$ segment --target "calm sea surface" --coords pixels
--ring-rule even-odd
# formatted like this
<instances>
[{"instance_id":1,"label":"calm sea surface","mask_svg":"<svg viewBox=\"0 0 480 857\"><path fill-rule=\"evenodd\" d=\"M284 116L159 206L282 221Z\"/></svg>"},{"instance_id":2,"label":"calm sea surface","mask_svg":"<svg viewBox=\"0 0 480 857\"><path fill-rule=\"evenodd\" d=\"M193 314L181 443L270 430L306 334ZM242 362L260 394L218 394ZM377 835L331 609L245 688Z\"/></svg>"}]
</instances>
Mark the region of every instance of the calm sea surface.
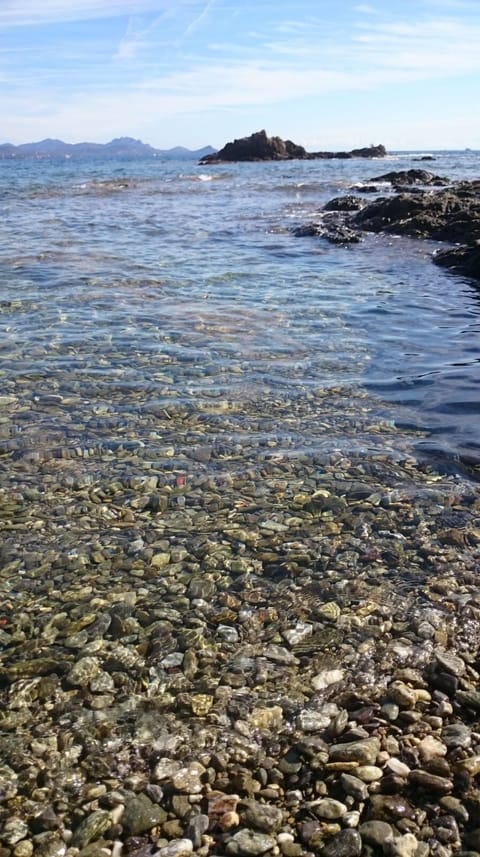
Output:
<instances>
[{"instance_id":1,"label":"calm sea surface","mask_svg":"<svg viewBox=\"0 0 480 857\"><path fill-rule=\"evenodd\" d=\"M165 461L165 467L189 471L189 446L197 445L196 465L249 467L267 456L322 455L337 450L365 455L387 454L395 458L432 456L450 469L480 459L480 291L473 282L435 267L429 256L440 244L367 234L359 246L335 247L318 238L294 238L293 228L311 220L327 200L385 171L422 166L453 179L479 177L479 154L472 152L436 153L433 163L418 164L414 153L376 161L327 161L199 166L194 162L60 161L0 161L1 244L0 249L0 448L10 457L31 463L32 480L39 461L72 453L103 461L120 447L141 445L143 460ZM188 432L175 436L164 427L173 414L189 416ZM202 438L209 441L209 451L197 453ZM192 413L199 416L192 430Z\"/></svg>"}]
</instances>

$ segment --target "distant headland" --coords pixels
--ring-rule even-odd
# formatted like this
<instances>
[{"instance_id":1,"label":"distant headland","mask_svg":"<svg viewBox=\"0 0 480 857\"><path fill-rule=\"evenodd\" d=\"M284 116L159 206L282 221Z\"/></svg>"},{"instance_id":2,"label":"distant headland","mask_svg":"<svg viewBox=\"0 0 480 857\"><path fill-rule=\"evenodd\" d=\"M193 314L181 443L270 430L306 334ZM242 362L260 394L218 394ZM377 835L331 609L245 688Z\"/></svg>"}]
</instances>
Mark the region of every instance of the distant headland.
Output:
<instances>
[{"instance_id":1,"label":"distant headland","mask_svg":"<svg viewBox=\"0 0 480 857\"><path fill-rule=\"evenodd\" d=\"M224 162L247 161L287 160L298 159L306 160L323 159L378 158L386 157L387 152L383 145L370 146L349 151L331 152L326 151L312 152L307 152L303 146L296 144L289 140L284 140L277 136L269 137L264 129L247 137L241 138L228 143L219 151L202 156L200 162L202 164L215 164Z\"/></svg>"},{"instance_id":2,"label":"distant headland","mask_svg":"<svg viewBox=\"0 0 480 857\"><path fill-rule=\"evenodd\" d=\"M55 139L45 139L41 141L15 145L8 143L0 144L0 159L10 159L33 158L39 159L52 158L80 158L90 157L139 159L150 158L155 158L167 160L197 160L212 154L216 151L212 146L206 146L196 150L192 150L179 146L167 150L157 149L141 141L128 137L119 137L105 144L83 142L71 144Z\"/></svg>"}]
</instances>

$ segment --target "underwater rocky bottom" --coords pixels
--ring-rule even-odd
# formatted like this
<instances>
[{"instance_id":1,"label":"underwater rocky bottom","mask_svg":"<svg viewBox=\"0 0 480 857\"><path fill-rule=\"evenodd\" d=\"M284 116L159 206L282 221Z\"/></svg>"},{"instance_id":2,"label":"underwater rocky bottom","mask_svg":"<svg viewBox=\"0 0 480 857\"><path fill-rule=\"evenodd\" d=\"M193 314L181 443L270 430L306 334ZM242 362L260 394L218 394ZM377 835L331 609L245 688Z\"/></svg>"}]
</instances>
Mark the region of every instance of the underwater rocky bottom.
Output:
<instances>
[{"instance_id":1,"label":"underwater rocky bottom","mask_svg":"<svg viewBox=\"0 0 480 857\"><path fill-rule=\"evenodd\" d=\"M480 691L478 684L480 665L480 493L477 486L452 475L445 476L407 456L397 461L386 453L285 456L274 450L256 465L212 468L202 445L183 468L148 465L141 449L127 443L115 452L93 453L81 449L48 455L3 451L1 584L0 857L124 857L223 854L232 857L323 855L392 855L418 857L480 854Z\"/></svg>"}]
</instances>

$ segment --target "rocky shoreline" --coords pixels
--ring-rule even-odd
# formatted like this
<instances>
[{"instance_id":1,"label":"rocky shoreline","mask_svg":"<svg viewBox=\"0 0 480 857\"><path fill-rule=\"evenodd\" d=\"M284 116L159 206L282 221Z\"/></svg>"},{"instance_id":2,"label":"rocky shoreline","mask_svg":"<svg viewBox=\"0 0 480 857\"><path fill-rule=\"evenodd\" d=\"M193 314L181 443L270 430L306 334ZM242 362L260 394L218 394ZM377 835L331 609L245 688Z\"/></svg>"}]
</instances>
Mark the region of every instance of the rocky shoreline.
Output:
<instances>
[{"instance_id":1,"label":"rocky shoreline","mask_svg":"<svg viewBox=\"0 0 480 857\"><path fill-rule=\"evenodd\" d=\"M360 242L362 232L374 232L419 238L462 245L455 248L437 251L433 256L433 261L457 273L480 280L480 180L451 183L447 178L419 169L404 171L392 172L373 177L361 191L380 195L371 202L363 196L350 194L333 199L325 206L319 219L296 229L297 236L320 236L333 243L344 244ZM386 196L381 193L386 182L391 184L392 192Z\"/></svg>"},{"instance_id":2,"label":"rocky shoreline","mask_svg":"<svg viewBox=\"0 0 480 857\"><path fill-rule=\"evenodd\" d=\"M480 728L479 654L480 638L480 494L476 487L414 463L333 455L324 461L275 459L247 472L146 475L126 479L99 477L96 463L90 477L69 458L46 462L46 490L38 491L21 478L22 460L14 464L16 489L2 492L2 588L5 593L0 615L2 717L0 723L0 857L180 857L223 853L232 857L324 855L422 857L480 854Z\"/></svg>"}]
</instances>

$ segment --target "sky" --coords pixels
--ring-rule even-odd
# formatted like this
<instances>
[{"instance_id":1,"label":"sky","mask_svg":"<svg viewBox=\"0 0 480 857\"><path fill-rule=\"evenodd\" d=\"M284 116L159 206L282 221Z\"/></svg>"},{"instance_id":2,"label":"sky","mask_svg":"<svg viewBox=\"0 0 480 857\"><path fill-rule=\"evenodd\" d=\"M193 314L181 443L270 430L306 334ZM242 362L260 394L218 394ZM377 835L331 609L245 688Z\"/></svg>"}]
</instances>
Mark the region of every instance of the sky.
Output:
<instances>
[{"instance_id":1,"label":"sky","mask_svg":"<svg viewBox=\"0 0 480 857\"><path fill-rule=\"evenodd\" d=\"M179 145L194 149L210 144L218 149L228 141L266 128L268 134L291 139L309 149L348 149L382 142L389 150L480 149L480 0L373 0L367 3L344 0L141 0L0 0L0 142L23 143L51 137L70 142L106 142L118 136L130 136L164 149Z\"/></svg>"}]
</instances>

